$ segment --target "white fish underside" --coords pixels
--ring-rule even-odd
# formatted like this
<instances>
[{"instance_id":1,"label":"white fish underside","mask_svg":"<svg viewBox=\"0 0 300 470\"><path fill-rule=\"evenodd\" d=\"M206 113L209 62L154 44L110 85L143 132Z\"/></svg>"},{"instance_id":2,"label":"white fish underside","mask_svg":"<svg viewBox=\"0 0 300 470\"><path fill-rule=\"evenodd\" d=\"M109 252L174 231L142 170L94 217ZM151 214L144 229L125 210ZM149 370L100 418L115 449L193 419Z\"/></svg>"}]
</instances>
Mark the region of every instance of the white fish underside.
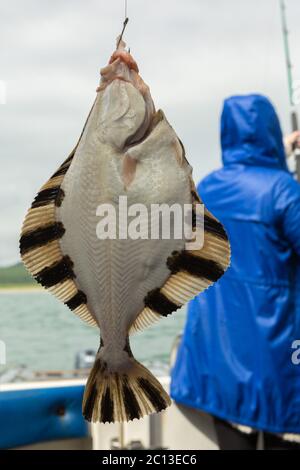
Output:
<instances>
[{"instance_id":1,"label":"white fish underside","mask_svg":"<svg viewBox=\"0 0 300 470\"><path fill-rule=\"evenodd\" d=\"M125 190L122 175L122 155L112 145L102 142L97 131L103 91L100 92L81 141L62 186L65 196L62 206L58 210L58 219L62 221L66 231L61 243L62 252L68 254L74 263L75 281L79 289L83 290L87 296L89 309L99 325L102 339L109 350L109 363L113 368L118 367L130 327L144 307L144 299L148 292L163 285L170 274L166 261L174 250L184 250L185 240L130 240L99 240L96 235L96 226L99 221L96 210L99 205L105 203L117 205L120 196L127 196L128 206L140 202L149 208L152 203L182 204L191 203L190 178L190 167L179 167L174 143L178 138L166 120L161 121L146 140L130 149L130 154L134 154L138 161L135 177L131 185ZM134 122L136 103L133 99L133 106L129 111ZM133 88L132 85L122 82L120 86ZM132 95L136 92L134 88Z\"/></svg>"}]
</instances>

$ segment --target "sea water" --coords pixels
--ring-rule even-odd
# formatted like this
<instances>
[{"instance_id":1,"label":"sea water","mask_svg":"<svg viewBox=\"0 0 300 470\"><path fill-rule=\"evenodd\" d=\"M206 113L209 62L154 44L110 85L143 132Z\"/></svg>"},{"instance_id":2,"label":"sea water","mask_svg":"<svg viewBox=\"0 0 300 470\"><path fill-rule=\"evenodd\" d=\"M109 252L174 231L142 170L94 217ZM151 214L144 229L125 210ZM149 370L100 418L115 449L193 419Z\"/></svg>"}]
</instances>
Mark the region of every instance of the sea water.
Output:
<instances>
[{"instance_id":1,"label":"sea water","mask_svg":"<svg viewBox=\"0 0 300 470\"><path fill-rule=\"evenodd\" d=\"M0 292L0 341L5 344L6 354L6 365L0 364L0 375L1 368L12 369L24 366L30 370L74 370L76 353L89 349L97 350L99 346L99 332L97 328L88 326L66 307L47 292L30 290L24 291ZM181 333L184 325L186 308L182 309L165 318L163 318L147 329L131 337L131 347L135 357L146 366L163 374L168 372L171 349L177 335Z\"/></svg>"}]
</instances>

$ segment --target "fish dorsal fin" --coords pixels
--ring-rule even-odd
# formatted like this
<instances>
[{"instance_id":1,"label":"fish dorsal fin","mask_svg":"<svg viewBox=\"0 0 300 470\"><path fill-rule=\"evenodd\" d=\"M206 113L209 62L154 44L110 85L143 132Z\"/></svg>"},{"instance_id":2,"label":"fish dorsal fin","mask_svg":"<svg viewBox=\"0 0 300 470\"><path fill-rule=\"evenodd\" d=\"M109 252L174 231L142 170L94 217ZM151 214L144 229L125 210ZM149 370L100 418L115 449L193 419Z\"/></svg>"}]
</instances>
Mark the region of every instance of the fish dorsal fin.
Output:
<instances>
[{"instance_id":1,"label":"fish dorsal fin","mask_svg":"<svg viewBox=\"0 0 300 470\"><path fill-rule=\"evenodd\" d=\"M179 253L175 253L166 261L171 271L171 273L164 285L148 293L145 299L145 307L139 315L131 327L130 333L133 333L149 326L162 316L166 316L181 308L182 306L215 283L224 273L230 264L230 245L225 231L221 223L205 208L204 217L204 243L202 248L198 250L190 250ZM193 182L191 178L191 193L193 205L201 202Z\"/></svg>"},{"instance_id":2,"label":"fish dorsal fin","mask_svg":"<svg viewBox=\"0 0 300 470\"><path fill-rule=\"evenodd\" d=\"M25 218L22 229L20 241L20 249L22 261L29 272L34 278L61 301L65 303L68 307L84 321L93 326L97 326L97 322L87 306L87 298L84 292L79 289L76 283L76 278L73 268L73 264L67 253L63 253L60 244L60 239L63 235L65 231L62 223L56 219L56 210L61 204L64 197L64 193L61 187L64 178L70 167L78 145L80 141L81 136L76 146L69 156L52 176L42 187L35 198Z\"/></svg>"}]
</instances>

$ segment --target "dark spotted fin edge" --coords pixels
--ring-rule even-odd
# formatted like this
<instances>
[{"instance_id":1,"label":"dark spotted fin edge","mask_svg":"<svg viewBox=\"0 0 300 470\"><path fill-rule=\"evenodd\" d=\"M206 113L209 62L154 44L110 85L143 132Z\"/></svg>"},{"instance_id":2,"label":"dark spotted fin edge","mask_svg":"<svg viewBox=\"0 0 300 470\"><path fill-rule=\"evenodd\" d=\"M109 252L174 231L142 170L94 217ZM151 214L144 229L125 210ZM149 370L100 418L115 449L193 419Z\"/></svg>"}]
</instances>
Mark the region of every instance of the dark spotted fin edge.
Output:
<instances>
[{"instance_id":1,"label":"dark spotted fin edge","mask_svg":"<svg viewBox=\"0 0 300 470\"><path fill-rule=\"evenodd\" d=\"M113 422L126 422L134 420L153 413L157 413L167 408L171 403L170 397L156 378L151 373L151 372L133 358L129 347L129 360L132 366L127 369L126 373L108 372L107 365L97 354L94 365L89 375L84 394L82 411L85 419L90 422L112 423Z\"/></svg>"},{"instance_id":2,"label":"dark spotted fin edge","mask_svg":"<svg viewBox=\"0 0 300 470\"><path fill-rule=\"evenodd\" d=\"M204 243L202 249L198 250L184 250L181 252L174 252L166 261L168 267L170 271L170 275L162 287L158 287L147 294L144 300L145 307L133 324L130 329L130 334L140 331L149 326L163 316L167 316L179 309L188 302L211 286L220 279L230 265L230 244L225 230L221 223L205 208L204 217ZM193 204L202 203L191 178L191 198Z\"/></svg>"},{"instance_id":3,"label":"dark spotted fin edge","mask_svg":"<svg viewBox=\"0 0 300 470\"><path fill-rule=\"evenodd\" d=\"M83 134L83 130L80 138L76 146L69 156L47 182L41 188L28 211L23 224L20 240L20 251L22 260L26 268L29 272L38 282L52 293L70 309L84 321L93 326L97 326L97 322L87 307L87 296L76 286L76 277L73 268L73 264L67 253L62 253L59 241L63 236L65 232L65 228L61 222L56 220L56 209L63 203L64 193L61 186L65 176L70 167L78 145Z\"/></svg>"}]
</instances>

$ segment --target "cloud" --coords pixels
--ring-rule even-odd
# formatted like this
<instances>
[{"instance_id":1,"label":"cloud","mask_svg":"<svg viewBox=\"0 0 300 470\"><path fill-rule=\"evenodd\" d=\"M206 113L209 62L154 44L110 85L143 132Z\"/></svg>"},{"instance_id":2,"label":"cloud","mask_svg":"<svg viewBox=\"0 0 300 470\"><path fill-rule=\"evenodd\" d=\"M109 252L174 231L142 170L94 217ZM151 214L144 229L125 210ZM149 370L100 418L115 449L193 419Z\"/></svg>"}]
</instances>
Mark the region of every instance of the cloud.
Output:
<instances>
[{"instance_id":1,"label":"cloud","mask_svg":"<svg viewBox=\"0 0 300 470\"><path fill-rule=\"evenodd\" d=\"M11 0L1 4L0 21L2 43L0 77L7 85L7 105L0 105L1 174L0 179L0 204L2 219L0 238L0 265L18 260L18 236L24 214L38 189L69 153L77 139L94 98L100 69L107 61L113 49L116 37L123 24L124 0L109 2L101 0ZM128 0L128 12L130 19L125 38L139 64L141 73L150 87L157 106L162 108L183 141L197 180L219 165L218 121L223 98L228 95L256 91L269 95L275 103L282 120L284 129L289 130L289 108L278 2L274 0L243 2L239 0L188 0L184 2ZM298 57L300 4L298 0L287 0L292 54L295 61ZM300 60L294 69L295 78L300 79Z\"/></svg>"}]
</instances>

